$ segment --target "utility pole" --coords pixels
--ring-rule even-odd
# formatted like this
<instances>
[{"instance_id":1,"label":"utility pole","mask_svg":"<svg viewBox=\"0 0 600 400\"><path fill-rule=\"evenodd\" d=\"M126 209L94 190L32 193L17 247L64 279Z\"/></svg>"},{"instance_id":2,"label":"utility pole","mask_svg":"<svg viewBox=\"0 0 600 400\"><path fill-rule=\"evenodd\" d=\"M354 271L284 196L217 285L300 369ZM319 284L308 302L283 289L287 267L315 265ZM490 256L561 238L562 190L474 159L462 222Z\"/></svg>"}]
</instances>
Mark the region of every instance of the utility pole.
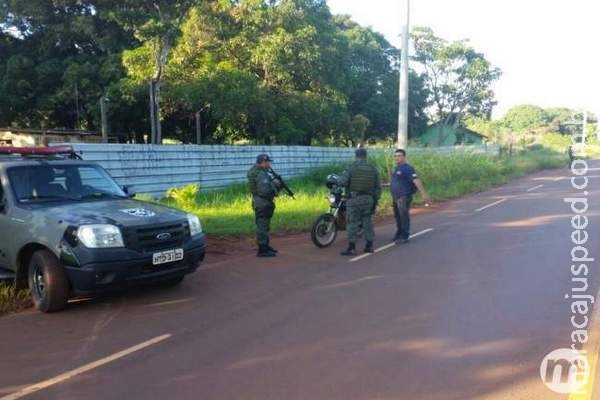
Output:
<instances>
[{"instance_id":1,"label":"utility pole","mask_svg":"<svg viewBox=\"0 0 600 400\"><path fill-rule=\"evenodd\" d=\"M201 118L201 111L197 111L195 114L196 124L196 144L200 145L201 143L202 145L202 137Z\"/></svg>"},{"instance_id":2,"label":"utility pole","mask_svg":"<svg viewBox=\"0 0 600 400\"><path fill-rule=\"evenodd\" d=\"M150 79L150 115L151 133L150 144L156 144L157 136L156 121L155 116L156 112L154 94L155 96L154 87L154 82Z\"/></svg>"},{"instance_id":3,"label":"utility pole","mask_svg":"<svg viewBox=\"0 0 600 400\"><path fill-rule=\"evenodd\" d=\"M108 140L108 133L107 110L107 103L109 99L106 96L102 95L99 101L100 105L101 121L101 123L102 142L107 144Z\"/></svg>"},{"instance_id":4,"label":"utility pole","mask_svg":"<svg viewBox=\"0 0 600 400\"><path fill-rule=\"evenodd\" d=\"M79 130L81 130L80 116L79 105L79 101L78 86L76 82L75 84L75 99L76 109L77 125L76 129Z\"/></svg>"},{"instance_id":5,"label":"utility pole","mask_svg":"<svg viewBox=\"0 0 600 400\"><path fill-rule=\"evenodd\" d=\"M409 30L409 22L410 0L404 0L404 13L402 21L402 26L401 37L402 35L399 85L399 102L398 125L398 133L397 144L398 148L406 149L408 141L408 72Z\"/></svg>"}]
</instances>

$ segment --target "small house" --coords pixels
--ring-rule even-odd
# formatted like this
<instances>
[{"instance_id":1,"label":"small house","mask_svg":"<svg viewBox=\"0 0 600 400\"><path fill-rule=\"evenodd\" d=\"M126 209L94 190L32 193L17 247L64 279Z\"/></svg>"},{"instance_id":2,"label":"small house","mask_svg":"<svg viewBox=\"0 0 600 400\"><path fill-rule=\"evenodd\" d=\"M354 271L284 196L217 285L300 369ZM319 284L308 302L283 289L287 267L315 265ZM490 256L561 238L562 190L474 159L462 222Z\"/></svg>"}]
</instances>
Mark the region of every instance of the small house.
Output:
<instances>
[{"instance_id":1,"label":"small house","mask_svg":"<svg viewBox=\"0 0 600 400\"><path fill-rule=\"evenodd\" d=\"M429 127L422 136L419 137L419 141L425 146L430 147L464 145L481 145L487 139L485 135L461 126L445 125L439 123Z\"/></svg>"}]
</instances>

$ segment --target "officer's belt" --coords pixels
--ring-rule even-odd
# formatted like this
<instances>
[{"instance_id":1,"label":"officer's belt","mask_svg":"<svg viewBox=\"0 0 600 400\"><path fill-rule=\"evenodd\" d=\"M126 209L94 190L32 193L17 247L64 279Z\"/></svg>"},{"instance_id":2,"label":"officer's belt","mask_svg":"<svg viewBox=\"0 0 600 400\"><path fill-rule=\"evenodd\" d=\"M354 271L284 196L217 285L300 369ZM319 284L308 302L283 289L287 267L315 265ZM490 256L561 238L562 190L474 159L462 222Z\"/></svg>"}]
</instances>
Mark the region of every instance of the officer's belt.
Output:
<instances>
[{"instance_id":1,"label":"officer's belt","mask_svg":"<svg viewBox=\"0 0 600 400\"><path fill-rule=\"evenodd\" d=\"M260 195L255 193L252 194L252 195L263 199L269 201L273 201L273 197L269 197Z\"/></svg>"},{"instance_id":2,"label":"officer's belt","mask_svg":"<svg viewBox=\"0 0 600 400\"><path fill-rule=\"evenodd\" d=\"M366 195L373 197L373 194L369 192L350 192L350 197L354 197Z\"/></svg>"}]
</instances>

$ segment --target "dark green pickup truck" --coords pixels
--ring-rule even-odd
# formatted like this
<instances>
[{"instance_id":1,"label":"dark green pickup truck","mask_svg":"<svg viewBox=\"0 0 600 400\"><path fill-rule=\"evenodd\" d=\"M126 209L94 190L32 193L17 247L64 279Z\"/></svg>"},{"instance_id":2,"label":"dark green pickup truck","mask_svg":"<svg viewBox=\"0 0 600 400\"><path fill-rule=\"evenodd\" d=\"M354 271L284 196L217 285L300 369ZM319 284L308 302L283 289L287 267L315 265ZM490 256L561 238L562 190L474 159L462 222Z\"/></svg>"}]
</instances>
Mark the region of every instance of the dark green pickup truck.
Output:
<instances>
[{"instance_id":1,"label":"dark green pickup truck","mask_svg":"<svg viewBox=\"0 0 600 400\"><path fill-rule=\"evenodd\" d=\"M78 159L69 147L27 148L0 147L0 278L13 280L18 288L30 288L36 309L46 313L64 309L70 296L93 294L147 282L156 282L174 285L182 281L185 275L195 271L205 256L205 239L198 217L175 209L133 199L126 188L121 188L100 165Z\"/></svg>"}]
</instances>

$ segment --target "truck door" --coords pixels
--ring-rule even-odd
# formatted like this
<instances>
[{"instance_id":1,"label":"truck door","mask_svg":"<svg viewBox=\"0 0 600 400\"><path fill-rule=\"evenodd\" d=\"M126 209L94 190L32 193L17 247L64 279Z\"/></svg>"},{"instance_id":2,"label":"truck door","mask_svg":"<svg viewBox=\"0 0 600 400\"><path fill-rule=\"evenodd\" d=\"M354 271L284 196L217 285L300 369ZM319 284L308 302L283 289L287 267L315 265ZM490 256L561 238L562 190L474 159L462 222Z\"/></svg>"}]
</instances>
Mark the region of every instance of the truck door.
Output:
<instances>
[{"instance_id":1,"label":"truck door","mask_svg":"<svg viewBox=\"0 0 600 400\"><path fill-rule=\"evenodd\" d=\"M4 183L0 176L0 269L1 268L8 268L7 249L7 240L2 240L1 238L6 238L9 233L9 223L7 213L7 204L5 194Z\"/></svg>"}]
</instances>

